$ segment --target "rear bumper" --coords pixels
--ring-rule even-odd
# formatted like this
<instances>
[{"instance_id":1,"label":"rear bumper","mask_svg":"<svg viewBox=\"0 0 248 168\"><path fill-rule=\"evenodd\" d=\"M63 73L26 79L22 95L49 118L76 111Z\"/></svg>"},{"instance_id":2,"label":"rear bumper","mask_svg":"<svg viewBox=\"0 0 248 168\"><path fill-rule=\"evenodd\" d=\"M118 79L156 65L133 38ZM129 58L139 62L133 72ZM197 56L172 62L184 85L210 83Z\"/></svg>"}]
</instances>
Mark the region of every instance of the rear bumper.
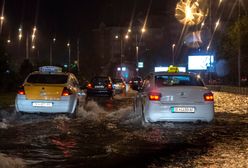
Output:
<instances>
[{"instance_id":1,"label":"rear bumper","mask_svg":"<svg viewBox=\"0 0 248 168\"><path fill-rule=\"evenodd\" d=\"M72 96L62 97L61 100L57 101L49 100L27 100L25 95L17 95L15 103L16 110L17 112L34 113L73 113L75 108L76 108L77 102L77 100L75 96ZM35 107L34 108L33 103L52 103L52 107Z\"/></svg>"},{"instance_id":2,"label":"rear bumper","mask_svg":"<svg viewBox=\"0 0 248 168\"><path fill-rule=\"evenodd\" d=\"M112 96L113 94L113 90L102 89L100 90L92 89L88 89L87 92L87 96Z\"/></svg>"},{"instance_id":3,"label":"rear bumper","mask_svg":"<svg viewBox=\"0 0 248 168\"><path fill-rule=\"evenodd\" d=\"M197 121L210 122L214 119L214 104L212 103L205 103L194 105L168 105L158 105L158 102L155 103L153 102L149 104L149 105L145 110L144 114L147 121L148 120L150 122L167 121L178 122L193 122ZM175 106L188 106L196 108L194 113L189 113L185 112L183 113L179 113L171 112L171 108Z\"/></svg>"}]
</instances>

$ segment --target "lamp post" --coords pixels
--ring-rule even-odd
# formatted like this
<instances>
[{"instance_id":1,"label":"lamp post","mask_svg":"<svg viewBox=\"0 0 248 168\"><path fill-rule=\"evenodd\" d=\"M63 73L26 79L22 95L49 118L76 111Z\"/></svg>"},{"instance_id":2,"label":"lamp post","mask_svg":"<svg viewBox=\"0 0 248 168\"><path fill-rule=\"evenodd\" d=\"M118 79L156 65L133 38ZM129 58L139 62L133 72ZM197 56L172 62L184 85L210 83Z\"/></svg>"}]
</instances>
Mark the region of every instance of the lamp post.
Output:
<instances>
[{"instance_id":1,"label":"lamp post","mask_svg":"<svg viewBox=\"0 0 248 168\"><path fill-rule=\"evenodd\" d=\"M241 27L240 20L240 4L241 6L240 2L241 4L240 0L238 0L238 24L239 22L238 29L238 46L239 44L238 51L238 85L240 88L241 84L241 80L240 82L241 74L241 60L240 62L241 56L241 34L240 25Z\"/></svg>"},{"instance_id":2,"label":"lamp post","mask_svg":"<svg viewBox=\"0 0 248 168\"><path fill-rule=\"evenodd\" d=\"M80 41L78 37L77 42L77 68L79 74L80 72Z\"/></svg>"},{"instance_id":3,"label":"lamp post","mask_svg":"<svg viewBox=\"0 0 248 168\"><path fill-rule=\"evenodd\" d=\"M53 38L50 42L50 60L49 58L50 62L50 65L52 65L52 61L53 51L53 45L56 41L56 38Z\"/></svg>"},{"instance_id":4,"label":"lamp post","mask_svg":"<svg viewBox=\"0 0 248 168\"><path fill-rule=\"evenodd\" d=\"M70 72L71 56L71 51L70 46L70 42L67 43L68 51L68 72Z\"/></svg>"},{"instance_id":5,"label":"lamp post","mask_svg":"<svg viewBox=\"0 0 248 168\"><path fill-rule=\"evenodd\" d=\"M117 34L115 37L115 39L120 39L120 62L122 68L124 54L123 53L123 37L121 36L120 38ZM125 35L125 36L126 41L129 37L128 35Z\"/></svg>"},{"instance_id":6,"label":"lamp post","mask_svg":"<svg viewBox=\"0 0 248 168\"><path fill-rule=\"evenodd\" d=\"M136 63L136 69L138 74L138 67L139 53L139 45L140 41L139 42L138 37L139 31L136 31L135 36L135 49ZM140 30L140 40L143 34L144 33L146 32L145 26L144 28L143 26Z\"/></svg>"},{"instance_id":7,"label":"lamp post","mask_svg":"<svg viewBox=\"0 0 248 168\"><path fill-rule=\"evenodd\" d=\"M175 44L172 44L172 65L174 65L175 55Z\"/></svg>"}]
</instances>

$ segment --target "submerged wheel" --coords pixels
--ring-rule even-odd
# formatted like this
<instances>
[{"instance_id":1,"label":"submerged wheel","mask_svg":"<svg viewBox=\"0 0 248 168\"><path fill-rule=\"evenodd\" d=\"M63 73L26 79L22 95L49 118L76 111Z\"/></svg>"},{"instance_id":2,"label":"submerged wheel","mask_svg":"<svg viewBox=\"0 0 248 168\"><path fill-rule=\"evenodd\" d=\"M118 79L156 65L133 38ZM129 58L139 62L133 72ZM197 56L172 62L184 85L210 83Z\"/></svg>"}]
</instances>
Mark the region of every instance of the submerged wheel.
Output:
<instances>
[{"instance_id":1,"label":"submerged wheel","mask_svg":"<svg viewBox=\"0 0 248 168\"><path fill-rule=\"evenodd\" d=\"M71 118L76 118L77 112L78 114L79 103L77 101L77 104L73 112L68 114L68 117Z\"/></svg>"},{"instance_id":2,"label":"submerged wheel","mask_svg":"<svg viewBox=\"0 0 248 168\"><path fill-rule=\"evenodd\" d=\"M141 126L144 127L148 127L150 124L148 120L146 118L143 111L143 107L142 106L141 115Z\"/></svg>"}]
</instances>

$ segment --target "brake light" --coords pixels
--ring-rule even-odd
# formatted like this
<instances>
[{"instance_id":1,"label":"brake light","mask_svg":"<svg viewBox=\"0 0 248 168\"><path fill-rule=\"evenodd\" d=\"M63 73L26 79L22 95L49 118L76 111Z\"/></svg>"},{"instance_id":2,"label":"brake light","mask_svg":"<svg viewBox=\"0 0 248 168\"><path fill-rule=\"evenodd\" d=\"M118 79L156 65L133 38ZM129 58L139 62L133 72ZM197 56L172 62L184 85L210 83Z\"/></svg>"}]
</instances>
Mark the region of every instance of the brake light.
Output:
<instances>
[{"instance_id":1,"label":"brake light","mask_svg":"<svg viewBox=\"0 0 248 168\"><path fill-rule=\"evenodd\" d=\"M107 87L108 89L112 89L112 84L108 84Z\"/></svg>"},{"instance_id":2,"label":"brake light","mask_svg":"<svg viewBox=\"0 0 248 168\"><path fill-rule=\"evenodd\" d=\"M17 94L24 95L25 95L24 85L23 87L23 85L19 87L17 93Z\"/></svg>"},{"instance_id":3,"label":"brake light","mask_svg":"<svg viewBox=\"0 0 248 168\"><path fill-rule=\"evenodd\" d=\"M161 95L161 93L149 93L149 100L154 101L160 101Z\"/></svg>"},{"instance_id":4,"label":"brake light","mask_svg":"<svg viewBox=\"0 0 248 168\"><path fill-rule=\"evenodd\" d=\"M123 82L122 84L122 88L125 88L125 84Z\"/></svg>"},{"instance_id":5,"label":"brake light","mask_svg":"<svg viewBox=\"0 0 248 168\"><path fill-rule=\"evenodd\" d=\"M204 100L207 101L214 101L214 97L212 92L208 92L210 93L205 93L204 96Z\"/></svg>"},{"instance_id":6,"label":"brake light","mask_svg":"<svg viewBox=\"0 0 248 168\"><path fill-rule=\"evenodd\" d=\"M129 81L129 84L132 84L132 81Z\"/></svg>"},{"instance_id":7,"label":"brake light","mask_svg":"<svg viewBox=\"0 0 248 168\"><path fill-rule=\"evenodd\" d=\"M91 83L90 82L87 86L88 89L91 89L93 87Z\"/></svg>"},{"instance_id":8,"label":"brake light","mask_svg":"<svg viewBox=\"0 0 248 168\"><path fill-rule=\"evenodd\" d=\"M62 92L62 96L68 96L72 94L72 91L66 87L65 86Z\"/></svg>"}]
</instances>

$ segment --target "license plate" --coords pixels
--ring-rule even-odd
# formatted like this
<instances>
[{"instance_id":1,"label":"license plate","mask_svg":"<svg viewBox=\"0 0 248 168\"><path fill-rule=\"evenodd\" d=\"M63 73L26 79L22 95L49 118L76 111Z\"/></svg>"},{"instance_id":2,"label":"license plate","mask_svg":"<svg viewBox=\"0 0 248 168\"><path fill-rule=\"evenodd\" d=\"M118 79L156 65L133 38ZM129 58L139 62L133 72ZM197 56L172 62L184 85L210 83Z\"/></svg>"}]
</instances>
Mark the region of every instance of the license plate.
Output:
<instances>
[{"instance_id":1,"label":"license plate","mask_svg":"<svg viewBox=\"0 0 248 168\"><path fill-rule=\"evenodd\" d=\"M46 103L38 102L34 102L31 104L35 107L51 107L54 105L51 103Z\"/></svg>"},{"instance_id":2,"label":"license plate","mask_svg":"<svg viewBox=\"0 0 248 168\"><path fill-rule=\"evenodd\" d=\"M95 86L95 88L104 88L104 86Z\"/></svg>"},{"instance_id":3,"label":"license plate","mask_svg":"<svg viewBox=\"0 0 248 168\"><path fill-rule=\"evenodd\" d=\"M195 108L193 107L172 107L171 110L172 113L194 113L195 112Z\"/></svg>"}]
</instances>

